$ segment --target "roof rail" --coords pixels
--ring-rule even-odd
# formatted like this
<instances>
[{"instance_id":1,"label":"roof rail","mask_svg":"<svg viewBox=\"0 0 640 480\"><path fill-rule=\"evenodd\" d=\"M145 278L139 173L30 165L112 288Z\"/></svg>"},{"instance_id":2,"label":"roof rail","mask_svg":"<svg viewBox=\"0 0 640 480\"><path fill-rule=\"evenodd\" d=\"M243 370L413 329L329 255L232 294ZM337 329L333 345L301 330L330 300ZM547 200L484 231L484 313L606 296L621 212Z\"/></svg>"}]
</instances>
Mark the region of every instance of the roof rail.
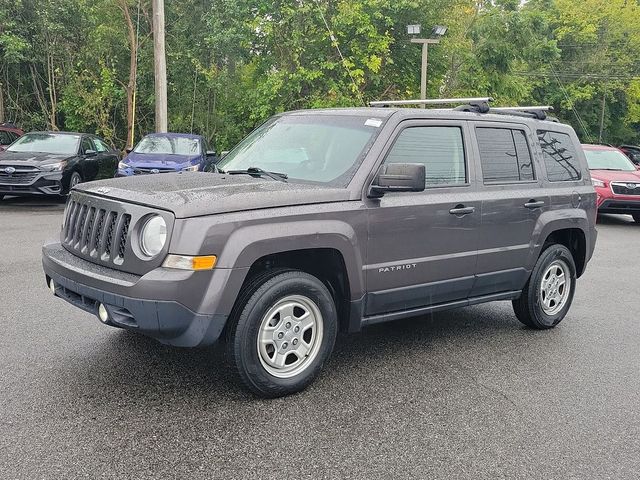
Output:
<instances>
[{"instance_id":1,"label":"roof rail","mask_svg":"<svg viewBox=\"0 0 640 480\"><path fill-rule=\"evenodd\" d=\"M548 116L546 112L550 112L554 110L552 106L525 106L521 107L502 107L490 108L489 113L507 114L533 117L534 118L540 120L546 120Z\"/></svg>"},{"instance_id":2,"label":"roof rail","mask_svg":"<svg viewBox=\"0 0 640 480\"><path fill-rule=\"evenodd\" d=\"M486 105L493 100L491 97L478 97L474 98L462 98L440 99L412 100L401 100L375 101L369 102L369 105L373 107L377 106L382 107L400 106L423 105L440 105L463 104L478 106L482 104Z\"/></svg>"}]
</instances>

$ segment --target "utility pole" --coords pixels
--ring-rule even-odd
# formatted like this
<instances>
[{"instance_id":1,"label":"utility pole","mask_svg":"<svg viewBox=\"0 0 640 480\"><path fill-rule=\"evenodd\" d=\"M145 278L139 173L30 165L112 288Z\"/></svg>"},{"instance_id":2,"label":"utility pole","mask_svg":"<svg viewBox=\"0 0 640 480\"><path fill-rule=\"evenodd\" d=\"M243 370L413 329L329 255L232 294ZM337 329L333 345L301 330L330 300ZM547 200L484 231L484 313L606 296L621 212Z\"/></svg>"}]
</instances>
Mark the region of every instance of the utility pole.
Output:
<instances>
[{"instance_id":1,"label":"utility pole","mask_svg":"<svg viewBox=\"0 0 640 480\"><path fill-rule=\"evenodd\" d=\"M428 49L429 45L434 44L438 44L441 40L435 39L411 38L411 42L414 43L422 44L422 52L421 75L421 94L420 99L426 99L427 87L427 76L428 54ZM420 108L425 108L425 105L421 105Z\"/></svg>"},{"instance_id":2,"label":"utility pole","mask_svg":"<svg viewBox=\"0 0 640 480\"><path fill-rule=\"evenodd\" d=\"M155 115L156 131L161 133L168 131L167 110L167 84L166 67L165 44L165 29L164 0L152 0L153 20L154 56L155 101Z\"/></svg>"},{"instance_id":3,"label":"utility pole","mask_svg":"<svg viewBox=\"0 0 640 480\"><path fill-rule=\"evenodd\" d=\"M597 141L601 144L603 140L604 128L605 113L606 103L606 88L607 86L605 82L602 98L601 107L600 127L599 134L599 141Z\"/></svg>"}]
</instances>

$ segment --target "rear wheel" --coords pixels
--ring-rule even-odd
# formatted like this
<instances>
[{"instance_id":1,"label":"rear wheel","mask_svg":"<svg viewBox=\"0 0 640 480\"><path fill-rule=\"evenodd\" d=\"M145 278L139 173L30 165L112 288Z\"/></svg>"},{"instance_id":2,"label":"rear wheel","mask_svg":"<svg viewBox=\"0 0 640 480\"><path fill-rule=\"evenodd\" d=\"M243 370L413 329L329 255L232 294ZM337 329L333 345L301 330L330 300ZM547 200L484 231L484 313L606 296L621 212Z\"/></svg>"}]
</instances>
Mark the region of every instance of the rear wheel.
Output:
<instances>
[{"instance_id":1,"label":"rear wheel","mask_svg":"<svg viewBox=\"0 0 640 480\"><path fill-rule=\"evenodd\" d=\"M640 223L640 213L637 213L632 215L634 220L636 223Z\"/></svg>"},{"instance_id":2,"label":"rear wheel","mask_svg":"<svg viewBox=\"0 0 640 480\"><path fill-rule=\"evenodd\" d=\"M571 305L575 291L576 279L576 268L572 254L564 245L554 244L545 249L540 256L524 289L520 298L513 301L513 308L518 319L524 324L532 328L541 329L547 329L555 327L566 315Z\"/></svg>"},{"instance_id":3,"label":"rear wheel","mask_svg":"<svg viewBox=\"0 0 640 480\"><path fill-rule=\"evenodd\" d=\"M335 304L329 291L319 279L304 272L293 270L279 270L264 274L250 282L241 296L232 316L228 334L228 357L235 368L241 381L247 389L262 397L277 397L301 391L314 381L333 348L337 332L337 314Z\"/></svg>"}]
</instances>

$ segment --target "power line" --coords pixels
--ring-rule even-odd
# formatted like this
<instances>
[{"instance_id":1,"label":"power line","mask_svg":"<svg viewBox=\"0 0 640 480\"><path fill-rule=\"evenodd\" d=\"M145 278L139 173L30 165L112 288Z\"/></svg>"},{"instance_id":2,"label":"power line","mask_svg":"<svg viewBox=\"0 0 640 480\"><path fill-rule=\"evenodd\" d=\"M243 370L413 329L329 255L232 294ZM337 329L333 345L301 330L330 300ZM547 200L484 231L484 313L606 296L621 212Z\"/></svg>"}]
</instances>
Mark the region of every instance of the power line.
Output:
<instances>
[{"instance_id":1,"label":"power line","mask_svg":"<svg viewBox=\"0 0 640 480\"><path fill-rule=\"evenodd\" d=\"M356 83L351 71L348 66L339 46L337 39L334 35L325 17L319 2L318 0L315 0L316 5L332 42L335 46L338 53L341 59L343 66L347 72L351 80L354 89L363 105L366 106L366 102L365 102L361 92Z\"/></svg>"}]
</instances>

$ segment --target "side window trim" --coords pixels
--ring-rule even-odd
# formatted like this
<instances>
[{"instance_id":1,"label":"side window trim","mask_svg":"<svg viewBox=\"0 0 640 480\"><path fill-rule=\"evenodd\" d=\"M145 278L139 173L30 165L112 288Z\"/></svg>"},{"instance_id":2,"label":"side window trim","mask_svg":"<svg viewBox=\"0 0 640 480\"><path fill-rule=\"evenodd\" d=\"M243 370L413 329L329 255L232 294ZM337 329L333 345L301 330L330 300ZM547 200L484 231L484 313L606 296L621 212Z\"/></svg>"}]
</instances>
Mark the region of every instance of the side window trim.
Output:
<instances>
[{"instance_id":1,"label":"side window trim","mask_svg":"<svg viewBox=\"0 0 640 480\"><path fill-rule=\"evenodd\" d=\"M385 164L386 160L404 131L411 128L428 127L452 127L459 128L462 139L463 156L465 172L465 183L453 183L426 185L424 193L434 190L446 188L451 188L470 187L472 183L470 161L470 150L468 142L468 131L466 127L466 121L440 121L436 120L408 119L399 123L384 151L381 156L382 159L377 168Z\"/></svg>"}]
</instances>

